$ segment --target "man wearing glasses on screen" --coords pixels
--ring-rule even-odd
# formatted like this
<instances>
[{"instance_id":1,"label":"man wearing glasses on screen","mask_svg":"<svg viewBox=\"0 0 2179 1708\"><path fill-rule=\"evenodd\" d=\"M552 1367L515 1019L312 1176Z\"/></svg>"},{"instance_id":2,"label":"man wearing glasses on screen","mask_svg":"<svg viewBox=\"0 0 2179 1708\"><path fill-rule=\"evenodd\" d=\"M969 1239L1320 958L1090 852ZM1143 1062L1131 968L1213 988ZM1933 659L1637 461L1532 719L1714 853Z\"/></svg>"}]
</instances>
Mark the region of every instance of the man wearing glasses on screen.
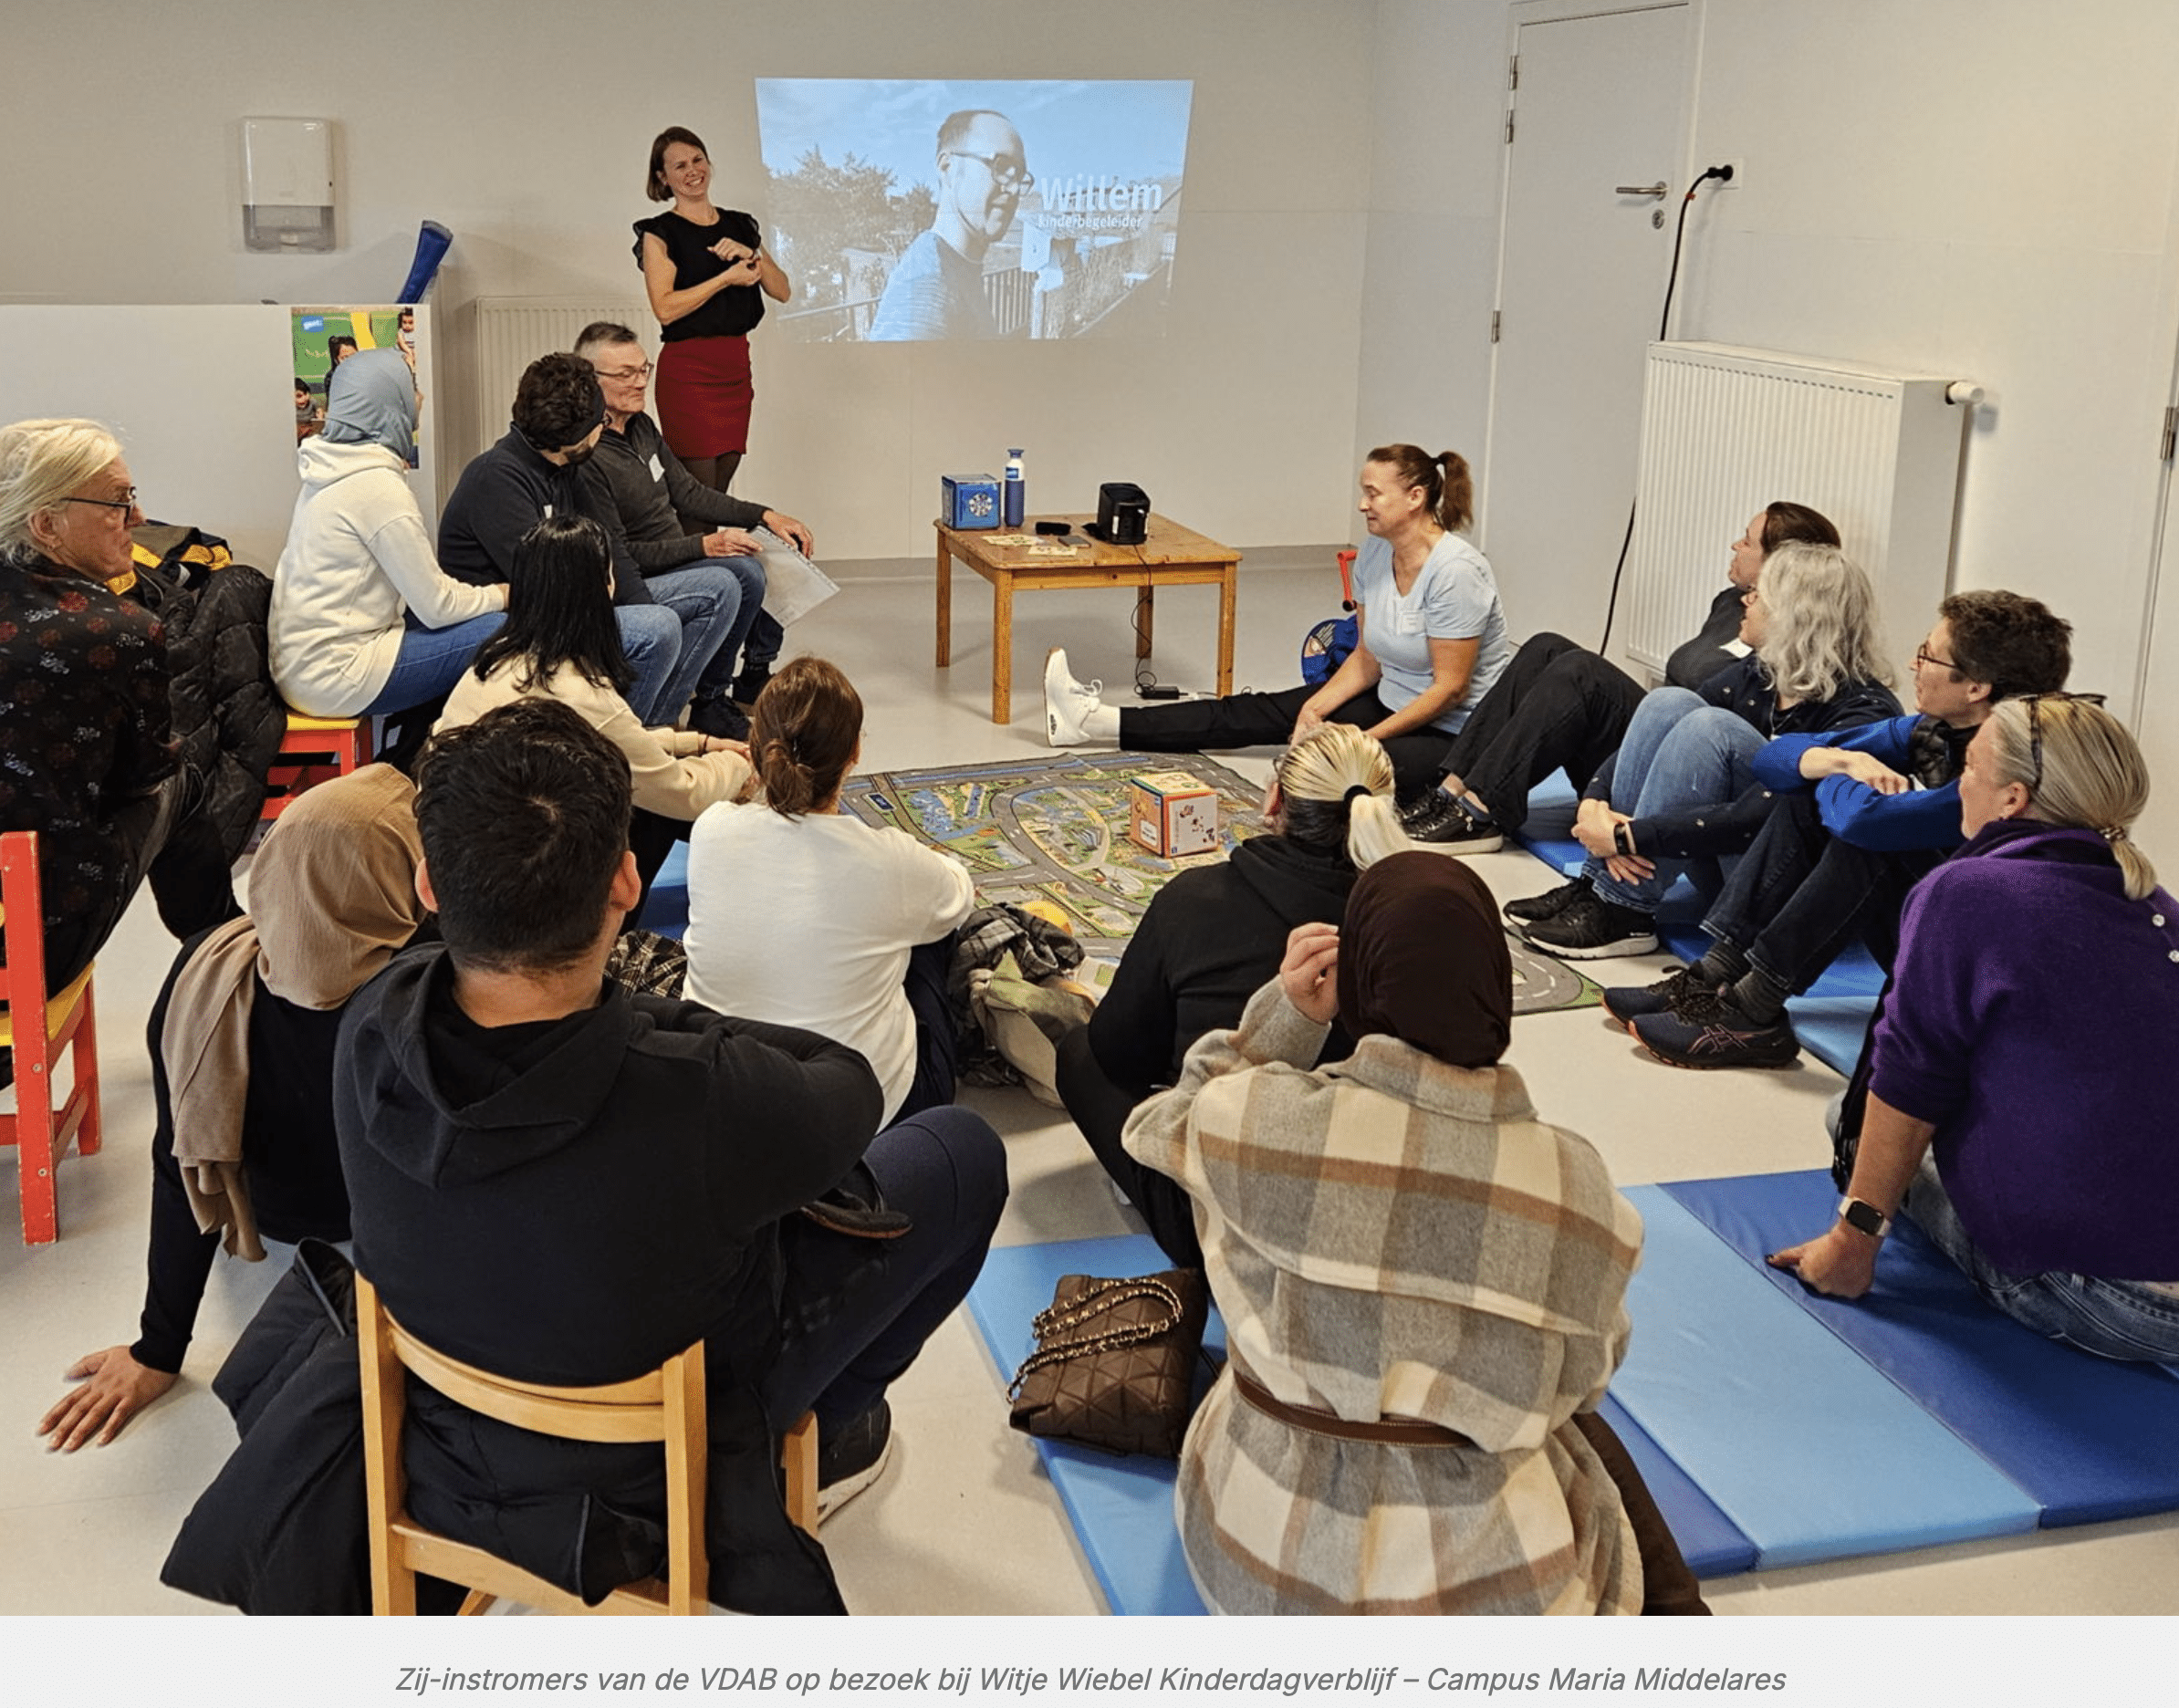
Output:
<instances>
[{"instance_id":1,"label":"man wearing glasses on screen","mask_svg":"<svg viewBox=\"0 0 2179 1708\"><path fill-rule=\"evenodd\" d=\"M1035 183L1020 134L1004 116L986 109L954 111L942 123L937 135L937 213L932 227L915 238L891 271L865 338L889 341L999 336L1000 330L984 291L985 254L1012 225L1022 193Z\"/></svg>"}]
</instances>

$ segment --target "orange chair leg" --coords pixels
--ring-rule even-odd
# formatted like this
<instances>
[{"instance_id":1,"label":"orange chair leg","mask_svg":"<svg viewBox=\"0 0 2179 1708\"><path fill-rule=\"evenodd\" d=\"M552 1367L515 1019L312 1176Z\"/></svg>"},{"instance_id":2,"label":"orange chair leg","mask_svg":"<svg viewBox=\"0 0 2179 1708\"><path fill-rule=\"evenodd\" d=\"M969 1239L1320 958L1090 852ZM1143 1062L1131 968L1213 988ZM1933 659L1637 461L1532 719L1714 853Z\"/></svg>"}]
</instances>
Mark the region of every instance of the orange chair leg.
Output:
<instances>
[{"instance_id":1,"label":"orange chair leg","mask_svg":"<svg viewBox=\"0 0 2179 1708\"><path fill-rule=\"evenodd\" d=\"M16 1120L24 1239L26 1245L55 1243L57 1235L55 1173L57 1161L53 1141L55 1123L49 1061L42 1044L30 1049L17 1047L17 1114Z\"/></svg>"}]
</instances>

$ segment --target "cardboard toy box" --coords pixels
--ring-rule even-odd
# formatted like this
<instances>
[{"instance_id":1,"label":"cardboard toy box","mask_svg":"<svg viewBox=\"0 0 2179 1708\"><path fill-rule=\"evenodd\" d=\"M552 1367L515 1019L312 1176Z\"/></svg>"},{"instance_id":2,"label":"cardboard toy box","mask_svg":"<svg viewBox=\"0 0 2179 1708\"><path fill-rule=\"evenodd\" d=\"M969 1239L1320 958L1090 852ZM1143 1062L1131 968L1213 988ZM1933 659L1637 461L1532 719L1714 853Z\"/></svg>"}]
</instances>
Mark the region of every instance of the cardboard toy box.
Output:
<instances>
[{"instance_id":1,"label":"cardboard toy box","mask_svg":"<svg viewBox=\"0 0 2179 1708\"><path fill-rule=\"evenodd\" d=\"M1000 482L988 473L942 475L942 516L947 526L959 530L986 530L997 528L1001 516Z\"/></svg>"},{"instance_id":2,"label":"cardboard toy box","mask_svg":"<svg viewBox=\"0 0 2179 1708\"><path fill-rule=\"evenodd\" d=\"M1183 771L1143 775L1133 780L1131 792L1130 838L1154 855L1172 859L1215 851L1220 845L1216 792Z\"/></svg>"}]
</instances>

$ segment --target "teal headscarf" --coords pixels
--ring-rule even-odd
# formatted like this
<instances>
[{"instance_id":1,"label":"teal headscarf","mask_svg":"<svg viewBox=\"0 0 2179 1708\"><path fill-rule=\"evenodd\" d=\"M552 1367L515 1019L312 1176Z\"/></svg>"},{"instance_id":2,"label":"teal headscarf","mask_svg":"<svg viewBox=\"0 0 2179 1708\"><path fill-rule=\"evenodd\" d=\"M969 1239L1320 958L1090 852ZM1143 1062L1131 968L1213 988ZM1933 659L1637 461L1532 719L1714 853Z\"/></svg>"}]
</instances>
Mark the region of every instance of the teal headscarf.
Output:
<instances>
[{"instance_id":1,"label":"teal headscarf","mask_svg":"<svg viewBox=\"0 0 2179 1708\"><path fill-rule=\"evenodd\" d=\"M328 412L321 436L334 443L376 443L391 450L406 461L413 447L418 417L415 377L405 357L396 349L372 349L353 355L335 368L329 379Z\"/></svg>"}]
</instances>

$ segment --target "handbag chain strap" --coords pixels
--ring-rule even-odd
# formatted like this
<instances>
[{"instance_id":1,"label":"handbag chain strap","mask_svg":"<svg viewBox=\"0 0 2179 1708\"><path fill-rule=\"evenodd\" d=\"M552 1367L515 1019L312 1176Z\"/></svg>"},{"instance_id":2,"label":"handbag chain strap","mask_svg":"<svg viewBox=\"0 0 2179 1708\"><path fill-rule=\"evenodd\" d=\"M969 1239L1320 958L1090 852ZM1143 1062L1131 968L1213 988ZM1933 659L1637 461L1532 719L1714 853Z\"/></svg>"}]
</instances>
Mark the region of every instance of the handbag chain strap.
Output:
<instances>
[{"instance_id":1,"label":"handbag chain strap","mask_svg":"<svg viewBox=\"0 0 2179 1708\"><path fill-rule=\"evenodd\" d=\"M1019 1367L1008 1387L1008 1399L1016 1398L1028 1377L1037 1370L1086 1354L1104 1351L1148 1341L1178 1327L1184 1311L1178 1295L1169 1285L1152 1276L1102 1281L1064 1305L1057 1303L1037 1314L1031 1326L1040 1345ZM1074 1333L1131 1299L1152 1297L1166 1307L1163 1320L1121 1326L1096 1332Z\"/></svg>"}]
</instances>

